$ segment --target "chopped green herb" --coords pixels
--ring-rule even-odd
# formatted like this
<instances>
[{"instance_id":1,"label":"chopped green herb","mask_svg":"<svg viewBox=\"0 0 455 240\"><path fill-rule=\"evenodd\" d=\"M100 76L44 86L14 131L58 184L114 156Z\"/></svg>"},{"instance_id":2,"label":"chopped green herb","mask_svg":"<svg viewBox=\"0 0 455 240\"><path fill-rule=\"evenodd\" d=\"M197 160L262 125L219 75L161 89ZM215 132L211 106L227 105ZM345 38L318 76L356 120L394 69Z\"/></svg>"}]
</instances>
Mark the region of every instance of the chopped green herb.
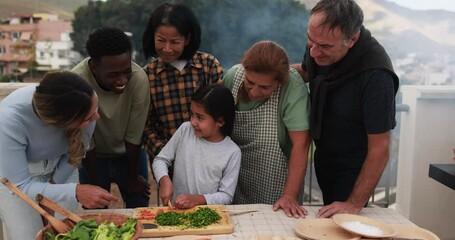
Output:
<instances>
[{"instance_id":1,"label":"chopped green herb","mask_svg":"<svg viewBox=\"0 0 455 240\"><path fill-rule=\"evenodd\" d=\"M158 225L165 226L177 226L177 228L182 230L189 228L202 228L206 226L210 225L214 223L218 223L221 217L216 211L208 207L202 207L197 210L193 212L185 214L186 213L180 213L172 211L170 212L165 212L157 214L155 219Z\"/></svg>"},{"instance_id":2,"label":"chopped green herb","mask_svg":"<svg viewBox=\"0 0 455 240\"><path fill-rule=\"evenodd\" d=\"M196 211L188 214L188 219L190 222L192 227L197 228L201 228L212 224L213 223L218 223L221 218L221 217L216 211L212 209L207 207L202 207L204 208L200 208Z\"/></svg>"},{"instance_id":3,"label":"chopped green herb","mask_svg":"<svg viewBox=\"0 0 455 240\"><path fill-rule=\"evenodd\" d=\"M157 222L158 225L165 226L171 226L182 225L183 223L183 221L181 221L185 218L185 214L172 211L170 212L163 212L158 214L155 218Z\"/></svg>"}]
</instances>

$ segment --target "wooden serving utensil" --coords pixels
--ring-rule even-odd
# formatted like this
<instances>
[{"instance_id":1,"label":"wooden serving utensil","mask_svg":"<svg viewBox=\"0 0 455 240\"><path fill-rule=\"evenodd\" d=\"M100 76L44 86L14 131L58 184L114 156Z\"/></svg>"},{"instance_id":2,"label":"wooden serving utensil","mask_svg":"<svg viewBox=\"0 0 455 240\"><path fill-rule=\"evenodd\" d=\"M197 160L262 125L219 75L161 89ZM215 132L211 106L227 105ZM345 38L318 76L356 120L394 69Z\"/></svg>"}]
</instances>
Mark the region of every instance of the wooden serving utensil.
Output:
<instances>
[{"instance_id":1,"label":"wooden serving utensil","mask_svg":"<svg viewBox=\"0 0 455 240\"><path fill-rule=\"evenodd\" d=\"M56 212L61 214L76 223L77 223L82 220L82 218L55 202L46 197L41 194L37 194L36 198L35 199L39 204L48 208Z\"/></svg>"},{"instance_id":2,"label":"wooden serving utensil","mask_svg":"<svg viewBox=\"0 0 455 240\"><path fill-rule=\"evenodd\" d=\"M24 193L13 184L6 178L1 176L0 181L0 182L10 189L13 192L25 202L41 214L43 217L47 219L54 229L59 233L65 233L72 229L66 224L58 219L52 216L31 199Z\"/></svg>"}]
</instances>

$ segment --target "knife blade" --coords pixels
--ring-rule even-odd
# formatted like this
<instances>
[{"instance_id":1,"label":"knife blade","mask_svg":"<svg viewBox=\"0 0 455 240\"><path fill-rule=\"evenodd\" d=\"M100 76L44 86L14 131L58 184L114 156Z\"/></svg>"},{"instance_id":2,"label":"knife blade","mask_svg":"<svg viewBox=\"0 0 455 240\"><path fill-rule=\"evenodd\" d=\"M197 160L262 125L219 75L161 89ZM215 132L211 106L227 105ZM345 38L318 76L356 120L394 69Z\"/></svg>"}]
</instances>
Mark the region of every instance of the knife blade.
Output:
<instances>
[{"instance_id":1,"label":"knife blade","mask_svg":"<svg viewBox=\"0 0 455 240\"><path fill-rule=\"evenodd\" d=\"M144 229L154 229L158 228L158 225L151 223L144 223L142 224Z\"/></svg>"},{"instance_id":2,"label":"knife blade","mask_svg":"<svg viewBox=\"0 0 455 240\"><path fill-rule=\"evenodd\" d=\"M256 209L240 210L229 210L225 209L227 210L222 210L223 212L227 212L231 215L238 215L246 213L251 213L260 211L258 210L260 209Z\"/></svg>"}]
</instances>

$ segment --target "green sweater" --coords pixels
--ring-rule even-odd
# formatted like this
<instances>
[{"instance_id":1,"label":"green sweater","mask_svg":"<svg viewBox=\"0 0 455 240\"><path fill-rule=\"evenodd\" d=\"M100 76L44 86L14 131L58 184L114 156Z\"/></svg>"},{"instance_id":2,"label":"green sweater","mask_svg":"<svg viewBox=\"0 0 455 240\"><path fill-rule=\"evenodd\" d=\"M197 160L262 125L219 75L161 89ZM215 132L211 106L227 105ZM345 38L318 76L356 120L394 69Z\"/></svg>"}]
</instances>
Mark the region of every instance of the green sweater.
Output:
<instances>
[{"instance_id":1,"label":"green sweater","mask_svg":"<svg viewBox=\"0 0 455 240\"><path fill-rule=\"evenodd\" d=\"M88 63L89 58L86 58L71 70L78 74L88 82L94 89L98 97L98 111L100 118L96 123L96 127L90 145L90 150L96 149L97 156L112 157L126 155L125 141L134 144L140 144L150 103L149 81L143 69L132 61L132 77L128 82L125 90L121 95L110 91L106 91L99 87L93 75L90 70Z\"/></svg>"}]
</instances>

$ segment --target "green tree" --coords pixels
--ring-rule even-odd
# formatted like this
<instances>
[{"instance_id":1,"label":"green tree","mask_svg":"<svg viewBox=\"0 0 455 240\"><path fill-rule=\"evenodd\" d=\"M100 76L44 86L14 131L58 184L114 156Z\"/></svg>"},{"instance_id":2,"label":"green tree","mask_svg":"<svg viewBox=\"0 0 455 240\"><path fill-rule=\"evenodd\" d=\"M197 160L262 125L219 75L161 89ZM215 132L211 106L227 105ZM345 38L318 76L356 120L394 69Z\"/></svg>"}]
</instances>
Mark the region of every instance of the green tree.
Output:
<instances>
[{"instance_id":1,"label":"green tree","mask_svg":"<svg viewBox=\"0 0 455 240\"><path fill-rule=\"evenodd\" d=\"M74 21L72 22L73 30L71 37L74 43L74 50L80 53L84 56L88 56L85 50L85 43L90 33L95 29L101 27L116 27L132 34L131 40L133 45L134 51L138 54L135 58L136 61L140 63L146 63L142 53L142 35L151 13L155 8L166 1L162 0L156 0L152 1L144 0L133 0L129 1L121 0L110 0L105 2L97 1L89 1L88 5L82 6L75 13Z\"/></svg>"},{"instance_id":2,"label":"green tree","mask_svg":"<svg viewBox=\"0 0 455 240\"><path fill-rule=\"evenodd\" d=\"M72 25L73 31L70 36L74 44L73 49L78 52L83 56L86 56L87 54L85 50L85 42L88 36L92 30L97 28L101 26L101 8L100 6L104 3L97 1L89 1L88 5L80 7L75 11L74 16L74 20L72 21Z\"/></svg>"},{"instance_id":3,"label":"green tree","mask_svg":"<svg viewBox=\"0 0 455 240\"><path fill-rule=\"evenodd\" d=\"M9 82L11 78L9 75L1 75L0 80L0 82Z\"/></svg>"}]
</instances>

